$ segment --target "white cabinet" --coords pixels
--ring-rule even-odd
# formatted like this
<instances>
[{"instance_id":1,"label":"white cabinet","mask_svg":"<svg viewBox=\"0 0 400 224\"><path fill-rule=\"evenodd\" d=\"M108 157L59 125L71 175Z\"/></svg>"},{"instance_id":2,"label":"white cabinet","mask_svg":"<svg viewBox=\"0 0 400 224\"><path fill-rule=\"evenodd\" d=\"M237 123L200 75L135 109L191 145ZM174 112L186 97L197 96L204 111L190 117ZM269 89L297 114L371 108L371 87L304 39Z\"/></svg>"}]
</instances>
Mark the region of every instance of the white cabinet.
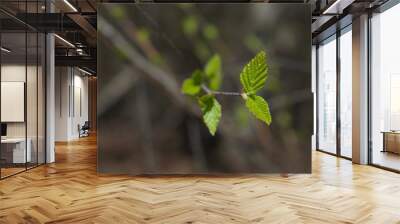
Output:
<instances>
[{"instance_id":1,"label":"white cabinet","mask_svg":"<svg viewBox=\"0 0 400 224\"><path fill-rule=\"evenodd\" d=\"M1 142L2 145L7 145L7 147L12 147L12 162L15 163L20 163L31 162L32 160L32 152L31 154L32 143L31 139L28 138L26 142L25 143L25 138L10 138L6 139L2 139ZM27 141L27 146L25 151L25 145Z\"/></svg>"}]
</instances>

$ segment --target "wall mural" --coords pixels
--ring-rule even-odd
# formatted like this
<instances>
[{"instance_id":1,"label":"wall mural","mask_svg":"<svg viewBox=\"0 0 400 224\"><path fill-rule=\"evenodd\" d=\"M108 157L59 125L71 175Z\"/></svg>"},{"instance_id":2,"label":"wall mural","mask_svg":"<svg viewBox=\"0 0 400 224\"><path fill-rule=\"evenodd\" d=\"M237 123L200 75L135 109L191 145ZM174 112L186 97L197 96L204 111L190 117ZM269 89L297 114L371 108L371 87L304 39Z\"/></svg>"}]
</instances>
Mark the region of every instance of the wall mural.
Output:
<instances>
[{"instance_id":1,"label":"wall mural","mask_svg":"<svg viewBox=\"0 0 400 224\"><path fill-rule=\"evenodd\" d=\"M146 174L231 174L254 173L311 173L311 139L313 124L313 102L311 90L311 10L308 5L254 3L250 4L225 3L211 4L101 4L98 13L98 167L99 173Z\"/></svg>"}]
</instances>

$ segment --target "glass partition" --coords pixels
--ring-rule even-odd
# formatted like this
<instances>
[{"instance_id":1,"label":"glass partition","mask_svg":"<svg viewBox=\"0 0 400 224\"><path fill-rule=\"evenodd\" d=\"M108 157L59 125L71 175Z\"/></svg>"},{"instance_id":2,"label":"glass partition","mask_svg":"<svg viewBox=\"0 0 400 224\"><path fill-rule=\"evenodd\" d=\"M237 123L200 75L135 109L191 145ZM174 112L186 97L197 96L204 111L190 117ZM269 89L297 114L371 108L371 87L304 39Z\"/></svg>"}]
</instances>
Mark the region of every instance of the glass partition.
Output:
<instances>
[{"instance_id":1,"label":"glass partition","mask_svg":"<svg viewBox=\"0 0 400 224\"><path fill-rule=\"evenodd\" d=\"M46 57L45 48L45 35L39 31L15 19L11 16L0 12L0 41L1 51L0 64L1 68L0 79L0 90L1 95L0 100L1 139L0 150L0 179L4 178L37 166L37 165L45 163L45 61ZM17 12L21 13L26 12L32 13L41 12L44 1L39 1L29 2L27 7L23 1L18 3L18 8ZM6 5L11 8L14 5Z\"/></svg>"},{"instance_id":2,"label":"glass partition","mask_svg":"<svg viewBox=\"0 0 400 224\"><path fill-rule=\"evenodd\" d=\"M318 84L318 122L318 149L324 151L331 153L336 153L336 91L336 79L337 75L336 68L336 36L333 36L318 46Z\"/></svg>"},{"instance_id":3,"label":"glass partition","mask_svg":"<svg viewBox=\"0 0 400 224\"><path fill-rule=\"evenodd\" d=\"M38 164L44 164L46 159L45 150L45 99L46 99L45 95L46 91L45 90L46 86L45 81L46 81L45 76L46 55L45 48L46 41L44 33L38 33L38 63L37 67L38 71L37 78L37 104L38 102L37 109L37 129L38 127L37 140L38 153L37 160Z\"/></svg>"},{"instance_id":4,"label":"glass partition","mask_svg":"<svg viewBox=\"0 0 400 224\"><path fill-rule=\"evenodd\" d=\"M38 78L38 47L37 49L38 41L38 34L35 32L30 32L30 30L27 34L27 78L26 82L27 94L26 102L27 124L27 150L30 151L30 161L28 161L27 166L28 168L36 166L38 162L38 152L37 154L38 146L37 136L38 132L38 126L37 122L38 112L37 102L38 94L37 82Z\"/></svg>"},{"instance_id":5,"label":"glass partition","mask_svg":"<svg viewBox=\"0 0 400 224\"><path fill-rule=\"evenodd\" d=\"M26 62L27 58L26 37L26 32L16 32L4 33L1 34L1 44L2 48L1 65L1 124L2 128L1 145L1 158L2 164L1 173L3 178L25 170L26 168L26 163L31 161L31 152L27 146L26 135L27 131L26 118L26 81L27 69Z\"/></svg>"}]
</instances>

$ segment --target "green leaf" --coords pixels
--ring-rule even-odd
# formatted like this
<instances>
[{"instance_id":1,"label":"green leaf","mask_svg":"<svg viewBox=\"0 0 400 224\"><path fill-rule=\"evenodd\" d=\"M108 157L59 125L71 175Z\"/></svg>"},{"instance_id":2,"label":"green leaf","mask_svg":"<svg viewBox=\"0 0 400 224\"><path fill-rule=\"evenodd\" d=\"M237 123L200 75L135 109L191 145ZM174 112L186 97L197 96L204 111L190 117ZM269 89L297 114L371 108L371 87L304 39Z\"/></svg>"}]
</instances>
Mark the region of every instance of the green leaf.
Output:
<instances>
[{"instance_id":1,"label":"green leaf","mask_svg":"<svg viewBox=\"0 0 400 224\"><path fill-rule=\"evenodd\" d=\"M210 58L206 65L204 69L204 71L208 80L208 84L210 89L214 90L218 90L220 87L222 79L221 59L219 55L217 54L216 54L211 58Z\"/></svg>"},{"instance_id":2,"label":"green leaf","mask_svg":"<svg viewBox=\"0 0 400 224\"><path fill-rule=\"evenodd\" d=\"M185 79L182 85L181 89L182 93L193 96L197 95L200 91L201 90L202 78L202 72L199 70L195 70L190 78Z\"/></svg>"},{"instance_id":3,"label":"green leaf","mask_svg":"<svg viewBox=\"0 0 400 224\"><path fill-rule=\"evenodd\" d=\"M270 125L272 121L272 119L269 108L268 103L260 96L255 95L251 95L246 98L246 106L253 115L258 119L264 122L268 125Z\"/></svg>"},{"instance_id":4,"label":"green leaf","mask_svg":"<svg viewBox=\"0 0 400 224\"><path fill-rule=\"evenodd\" d=\"M221 118L221 106L214 96L210 95L205 95L201 97L200 97L198 101L200 107L203 114L203 120L207 127L208 127L210 134L214 136Z\"/></svg>"},{"instance_id":5,"label":"green leaf","mask_svg":"<svg viewBox=\"0 0 400 224\"><path fill-rule=\"evenodd\" d=\"M240 80L243 86L245 93L249 95L254 94L259 90L264 87L267 77L267 70L268 70L266 62L266 52L262 51L259 53L245 66L240 75Z\"/></svg>"}]
</instances>

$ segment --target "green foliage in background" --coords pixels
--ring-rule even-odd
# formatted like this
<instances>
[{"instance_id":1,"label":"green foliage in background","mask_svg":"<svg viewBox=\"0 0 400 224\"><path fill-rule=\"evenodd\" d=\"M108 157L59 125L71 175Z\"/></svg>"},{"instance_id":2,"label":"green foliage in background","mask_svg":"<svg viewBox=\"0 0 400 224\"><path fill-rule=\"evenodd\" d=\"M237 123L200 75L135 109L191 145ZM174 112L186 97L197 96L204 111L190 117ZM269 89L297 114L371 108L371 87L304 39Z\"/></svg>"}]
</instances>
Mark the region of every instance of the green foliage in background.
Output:
<instances>
[{"instance_id":1,"label":"green foliage in background","mask_svg":"<svg viewBox=\"0 0 400 224\"><path fill-rule=\"evenodd\" d=\"M263 43L259 37L256 35L251 33L245 36L244 43L247 48L248 48L253 52L258 52L258 49L266 48L265 47Z\"/></svg>"},{"instance_id":2,"label":"green foliage in background","mask_svg":"<svg viewBox=\"0 0 400 224\"><path fill-rule=\"evenodd\" d=\"M148 30L144 28L138 28L136 35L139 42L141 43L145 43L149 41L150 39L150 34Z\"/></svg>"},{"instance_id":3,"label":"green foliage in background","mask_svg":"<svg viewBox=\"0 0 400 224\"><path fill-rule=\"evenodd\" d=\"M115 19L119 20L123 20L125 17L126 16L124 8L120 6L116 6L118 7L112 7L111 14Z\"/></svg>"},{"instance_id":4,"label":"green foliage in background","mask_svg":"<svg viewBox=\"0 0 400 224\"><path fill-rule=\"evenodd\" d=\"M189 16L185 18L182 23L183 30L185 34L191 36L195 34L196 34L199 25L198 24L198 19L194 16Z\"/></svg>"},{"instance_id":5,"label":"green foliage in background","mask_svg":"<svg viewBox=\"0 0 400 224\"><path fill-rule=\"evenodd\" d=\"M241 96L245 102L246 108L258 119L270 126L272 119L267 101L262 97L257 94L265 85L267 79L268 69L265 52L261 51L245 66L240 74L240 80L243 89L242 92L225 92L219 91L222 80L222 63L219 55L215 55L209 59L203 70L195 70L190 77L184 80L182 84L182 92L187 95L197 97L199 105L203 115L203 121L208 128L211 135L215 135L219 123L222 115L222 111L220 103L216 99L215 95L237 96Z\"/></svg>"},{"instance_id":6,"label":"green foliage in background","mask_svg":"<svg viewBox=\"0 0 400 224\"><path fill-rule=\"evenodd\" d=\"M207 60L207 59L210 55L211 54L209 49L206 43L200 40L199 40L194 43L194 49L196 56L202 60Z\"/></svg>"},{"instance_id":7,"label":"green foliage in background","mask_svg":"<svg viewBox=\"0 0 400 224\"><path fill-rule=\"evenodd\" d=\"M209 40L215 40L219 35L219 33L217 27L211 24L207 24L203 29L203 33L204 37L208 39Z\"/></svg>"}]
</instances>

